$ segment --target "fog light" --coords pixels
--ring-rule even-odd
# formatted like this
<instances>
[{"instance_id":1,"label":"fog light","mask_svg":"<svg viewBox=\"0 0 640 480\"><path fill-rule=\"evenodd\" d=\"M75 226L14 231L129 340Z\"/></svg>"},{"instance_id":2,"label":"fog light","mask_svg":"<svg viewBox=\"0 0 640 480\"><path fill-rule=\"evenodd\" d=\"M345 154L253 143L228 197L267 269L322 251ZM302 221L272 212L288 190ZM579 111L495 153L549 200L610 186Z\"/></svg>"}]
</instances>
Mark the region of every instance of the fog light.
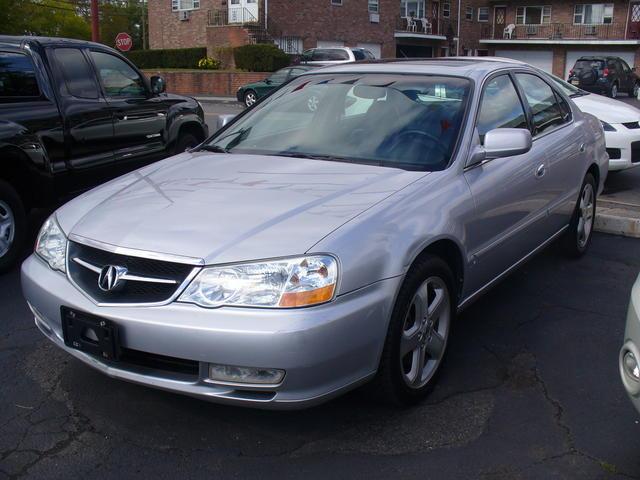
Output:
<instances>
[{"instance_id":1,"label":"fog light","mask_svg":"<svg viewBox=\"0 0 640 480\"><path fill-rule=\"evenodd\" d=\"M209 380L214 382L240 384L248 384L275 385L281 383L285 375L285 370L230 366L226 365L210 364L209 369Z\"/></svg>"},{"instance_id":2,"label":"fog light","mask_svg":"<svg viewBox=\"0 0 640 480\"><path fill-rule=\"evenodd\" d=\"M628 351L624 356L624 365L625 371L629 377L637 381L640 381L640 368L636 359L632 352Z\"/></svg>"}]
</instances>

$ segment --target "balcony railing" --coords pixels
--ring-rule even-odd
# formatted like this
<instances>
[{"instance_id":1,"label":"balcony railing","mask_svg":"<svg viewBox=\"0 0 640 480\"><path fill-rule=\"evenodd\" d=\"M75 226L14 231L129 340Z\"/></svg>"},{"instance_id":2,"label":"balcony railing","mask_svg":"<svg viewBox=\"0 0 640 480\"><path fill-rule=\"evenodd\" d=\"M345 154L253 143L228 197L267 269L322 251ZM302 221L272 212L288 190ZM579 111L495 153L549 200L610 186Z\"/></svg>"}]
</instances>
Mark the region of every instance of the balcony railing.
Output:
<instances>
[{"instance_id":1,"label":"balcony railing","mask_svg":"<svg viewBox=\"0 0 640 480\"><path fill-rule=\"evenodd\" d=\"M453 25L449 19L443 19L415 18L398 16L396 19L396 32L411 33L426 35L453 37L454 35Z\"/></svg>"},{"instance_id":2,"label":"balcony railing","mask_svg":"<svg viewBox=\"0 0 640 480\"><path fill-rule=\"evenodd\" d=\"M592 25L565 23L549 23L551 24L531 25L517 25L511 30L505 25L494 26L490 24L484 24L482 27L482 39L489 40L579 40L616 40L625 39L626 35L625 24L596 24Z\"/></svg>"},{"instance_id":3,"label":"balcony railing","mask_svg":"<svg viewBox=\"0 0 640 480\"><path fill-rule=\"evenodd\" d=\"M239 7L237 8L222 8L208 11L208 26L220 26L237 25L254 24L259 22L255 15L246 8Z\"/></svg>"}]
</instances>

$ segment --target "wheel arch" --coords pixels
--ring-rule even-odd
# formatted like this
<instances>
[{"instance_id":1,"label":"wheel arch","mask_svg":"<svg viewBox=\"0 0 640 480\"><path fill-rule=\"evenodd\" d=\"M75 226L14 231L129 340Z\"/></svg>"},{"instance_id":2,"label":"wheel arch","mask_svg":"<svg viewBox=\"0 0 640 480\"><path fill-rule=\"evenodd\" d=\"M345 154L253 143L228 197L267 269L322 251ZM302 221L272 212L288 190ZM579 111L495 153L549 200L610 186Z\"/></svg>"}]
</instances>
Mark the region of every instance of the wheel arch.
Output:
<instances>
[{"instance_id":1,"label":"wheel arch","mask_svg":"<svg viewBox=\"0 0 640 480\"><path fill-rule=\"evenodd\" d=\"M22 150L17 147L9 145L9 146L0 147L0 179L9 183L17 192L26 208L33 204L35 199L35 190L32 184L34 180L29 167L31 160Z\"/></svg>"}]
</instances>

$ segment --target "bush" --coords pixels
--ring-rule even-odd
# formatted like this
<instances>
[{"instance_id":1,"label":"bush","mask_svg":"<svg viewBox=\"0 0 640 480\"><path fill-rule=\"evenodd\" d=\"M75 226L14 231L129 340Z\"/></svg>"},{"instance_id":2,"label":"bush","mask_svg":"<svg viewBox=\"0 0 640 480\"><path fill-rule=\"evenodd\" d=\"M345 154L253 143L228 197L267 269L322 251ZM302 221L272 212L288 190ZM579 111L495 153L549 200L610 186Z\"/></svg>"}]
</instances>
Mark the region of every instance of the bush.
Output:
<instances>
[{"instance_id":1,"label":"bush","mask_svg":"<svg viewBox=\"0 0 640 480\"><path fill-rule=\"evenodd\" d=\"M199 47L195 48L171 49L143 50L136 50L128 52L125 55L139 68L144 69L167 68L196 68L200 59L207 56L207 52L205 47Z\"/></svg>"},{"instance_id":2,"label":"bush","mask_svg":"<svg viewBox=\"0 0 640 480\"><path fill-rule=\"evenodd\" d=\"M274 45L268 44L252 44L234 48L234 55L236 67L243 70L258 72L272 72L290 65L290 59L288 55Z\"/></svg>"},{"instance_id":3,"label":"bush","mask_svg":"<svg viewBox=\"0 0 640 480\"><path fill-rule=\"evenodd\" d=\"M216 70L220 68L221 62L213 58L207 57L206 57L199 60L197 65L199 69L214 70Z\"/></svg>"}]
</instances>

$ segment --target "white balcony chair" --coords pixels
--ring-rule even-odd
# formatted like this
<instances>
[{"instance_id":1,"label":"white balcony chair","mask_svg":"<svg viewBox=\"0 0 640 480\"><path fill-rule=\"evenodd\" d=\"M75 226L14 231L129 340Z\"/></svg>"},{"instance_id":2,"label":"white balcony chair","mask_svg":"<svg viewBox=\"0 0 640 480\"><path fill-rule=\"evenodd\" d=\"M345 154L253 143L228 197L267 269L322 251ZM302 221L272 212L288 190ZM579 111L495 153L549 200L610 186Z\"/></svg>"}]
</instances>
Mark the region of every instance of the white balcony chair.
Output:
<instances>
[{"instance_id":1,"label":"white balcony chair","mask_svg":"<svg viewBox=\"0 0 640 480\"><path fill-rule=\"evenodd\" d=\"M407 23L407 31L414 32L416 32L417 27L417 23L413 17L407 16L409 17L405 17L405 19Z\"/></svg>"},{"instance_id":2,"label":"white balcony chair","mask_svg":"<svg viewBox=\"0 0 640 480\"><path fill-rule=\"evenodd\" d=\"M432 25L428 18L421 18L420 21L421 21L423 33L427 34L431 34L432 32Z\"/></svg>"},{"instance_id":3,"label":"white balcony chair","mask_svg":"<svg viewBox=\"0 0 640 480\"><path fill-rule=\"evenodd\" d=\"M503 39L512 39L513 34L516 28L516 25L514 24L509 24L504 30L503 35Z\"/></svg>"}]
</instances>

